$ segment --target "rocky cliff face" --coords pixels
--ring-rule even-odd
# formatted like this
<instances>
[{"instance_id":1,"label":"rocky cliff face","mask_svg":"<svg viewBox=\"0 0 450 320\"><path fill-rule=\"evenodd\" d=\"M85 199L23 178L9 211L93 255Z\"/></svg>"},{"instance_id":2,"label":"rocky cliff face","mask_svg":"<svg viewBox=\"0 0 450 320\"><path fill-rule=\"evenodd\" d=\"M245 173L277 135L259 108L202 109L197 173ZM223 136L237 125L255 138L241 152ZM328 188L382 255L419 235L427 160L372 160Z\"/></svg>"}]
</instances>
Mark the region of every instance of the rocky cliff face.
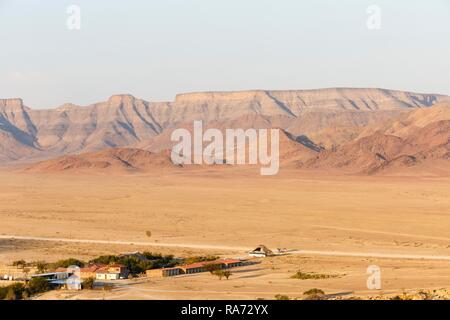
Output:
<instances>
[{"instance_id":1,"label":"rocky cliff face","mask_svg":"<svg viewBox=\"0 0 450 320\"><path fill-rule=\"evenodd\" d=\"M446 96L426 94L420 94L398 91L379 89L362 89L340 88L330 88L332 89L277 91L256 91L191 93L178 95L175 100L175 104L183 106L208 105L230 105L239 106L248 110L253 108L254 112L259 112L266 115L275 115L284 114L298 116L304 111L313 110L359 110L363 111L386 110L392 110L406 108L416 108L427 107L432 105L447 98Z\"/></svg>"},{"instance_id":2,"label":"rocky cliff face","mask_svg":"<svg viewBox=\"0 0 450 320\"><path fill-rule=\"evenodd\" d=\"M38 145L36 141L36 137L37 131L29 115L29 109L24 106L21 99L0 99L0 161L4 162L18 159L26 155L31 155L37 152Z\"/></svg>"},{"instance_id":3,"label":"rocky cliff face","mask_svg":"<svg viewBox=\"0 0 450 320\"><path fill-rule=\"evenodd\" d=\"M32 158L49 158L68 154L101 150L105 148L116 147L151 146L151 149L161 149L157 141L172 128L191 124L195 120L202 120L207 124L218 126L231 124L235 127L253 127L256 123L269 127L279 127L296 136L306 135L318 145L329 148L349 141L359 135L363 127L369 125L374 126L388 120L395 120L407 111L427 107L450 100L447 96L427 94L420 94L380 89L340 89L284 91L259 91L191 93L178 95L174 102L148 102L129 95L114 95L106 101L86 106L67 104L55 109L35 110L25 107L21 99L0 99L0 159L3 163L7 161Z\"/></svg>"},{"instance_id":4,"label":"rocky cliff face","mask_svg":"<svg viewBox=\"0 0 450 320\"><path fill-rule=\"evenodd\" d=\"M334 149L322 152L316 156L309 159L305 162L298 164L303 168L309 169L332 170L339 170L351 173L364 174L377 174L386 172L393 173L404 169L410 167L425 169L429 171L435 167L439 166L448 167L443 171L447 175L450 171L450 120L439 120L441 121L432 122L422 127L411 126L405 135L402 137L386 134L380 131L374 133L344 144Z\"/></svg>"},{"instance_id":5,"label":"rocky cliff face","mask_svg":"<svg viewBox=\"0 0 450 320\"><path fill-rule=\"evenodd\" d=\"M71 105L65 105L54 110L34 110L30 112L30 116L34 121L37 131L37 142L42 149L60 153L69 153L84 150L88 151L97 150L107 147L115 147L132 145L142 140L147 139L161 132L159 125L155 122L149 109L149 103L129 95L111 96L108 101L91 105L86 107L82 107Z\"/></svg>"}]
</instances>

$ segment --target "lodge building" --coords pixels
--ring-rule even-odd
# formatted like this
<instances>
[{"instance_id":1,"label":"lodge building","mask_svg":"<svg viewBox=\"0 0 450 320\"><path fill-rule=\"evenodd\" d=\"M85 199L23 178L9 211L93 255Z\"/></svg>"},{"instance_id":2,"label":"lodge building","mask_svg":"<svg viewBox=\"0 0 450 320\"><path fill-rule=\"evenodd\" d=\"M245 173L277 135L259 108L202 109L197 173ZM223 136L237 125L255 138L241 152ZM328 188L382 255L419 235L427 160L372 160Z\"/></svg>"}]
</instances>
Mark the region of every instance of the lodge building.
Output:
<instances>
[{"instance_id":1,"label":"lodge building","mask_svg":"<svg viewBox=\"0 0 450 320\"><path fill-rule=\"evenodd\" d=\"M214 265L221 269L227 269L237 267L244 265L244 261L236 259L219 259L219 260L199 262L191 264L170 268L155 269L147 270L146 273L148 277L167 277L180 275L185 274L191 274L203 272L207 271L207 265Z\"/></svg>"}]
</instances>

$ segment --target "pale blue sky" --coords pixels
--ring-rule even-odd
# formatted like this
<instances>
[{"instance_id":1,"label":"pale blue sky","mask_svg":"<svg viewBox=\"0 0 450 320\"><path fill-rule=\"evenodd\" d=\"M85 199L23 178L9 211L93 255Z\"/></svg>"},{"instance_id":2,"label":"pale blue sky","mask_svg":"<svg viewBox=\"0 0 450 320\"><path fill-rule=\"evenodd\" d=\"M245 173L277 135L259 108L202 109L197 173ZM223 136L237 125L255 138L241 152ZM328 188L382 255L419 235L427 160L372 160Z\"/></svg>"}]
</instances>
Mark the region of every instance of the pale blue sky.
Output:
<instances>
[{"instance_id":1,"label":"pale blue sky","mask_svg":"<svg viewBox=\"0 0 450 320\"><path fill-rule=\"evenodd\" d=\"M110 0L0 0L0 98L22 97L27 105L34 108L58 106L66 102L87 104L103 100L113 94L128 93L152 101L173 100L175 94L192 91L263 89L302 89L341 86L356 87L380 87L424 92L450 94L450 0L309 0L141 0L114 1ZM74 4L81 8L81 31L69 31L66 26L67 7ZM378 5L381 9L381 29L375 31L366 29L367 11L368 5Z\"/></svg>"}]
</instances>

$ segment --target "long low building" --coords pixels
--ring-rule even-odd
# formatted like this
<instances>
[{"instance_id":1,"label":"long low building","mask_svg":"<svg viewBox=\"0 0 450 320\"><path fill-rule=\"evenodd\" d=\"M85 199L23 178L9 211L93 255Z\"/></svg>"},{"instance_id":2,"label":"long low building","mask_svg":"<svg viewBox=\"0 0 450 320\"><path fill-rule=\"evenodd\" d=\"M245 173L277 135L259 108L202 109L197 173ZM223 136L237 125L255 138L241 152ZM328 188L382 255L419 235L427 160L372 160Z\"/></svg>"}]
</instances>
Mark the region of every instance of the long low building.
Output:
<instances>
[{"instance_id":1,"label":"long low building","mask_svg":"<svg viewBox=\"0 0 450 320\"><path fill-rule=\"evenodd\" d=\"M147 270L146 273L148 277L167 277L180 275L185 274L191 274L203 272L208 271L208 266L213 265L220 269L227 269L237 267L244 265L244 261L236 259L220 259L212 261L204 261L186 265L171 268L153 269Z\"/></svg>"},{"instance_id":2,"label":"long low building","mask_svg":"<svg viewBox=\"0 0 450 320\"><path fill-rule=\"evenodd\" d=\"M170 268L154 269L146 270L146 273L147 277L168 277L173 276L180 275L182 270L178 267L173 267L175 268Z\"/></svg>"},{"instance_id":3,"label":"long low building","mask_svg":"<svg viewBox=\"0 0 450 320\"><path fill-rule=\"evenodd\" d=\"M30 276L31 280L33 278L43 278L50 281L55 280L63 280L69 278L70 275L72 274L66 271L62 271L64 272L51 272L39 274L34 274Z\"/></svg>"}]
</instances>

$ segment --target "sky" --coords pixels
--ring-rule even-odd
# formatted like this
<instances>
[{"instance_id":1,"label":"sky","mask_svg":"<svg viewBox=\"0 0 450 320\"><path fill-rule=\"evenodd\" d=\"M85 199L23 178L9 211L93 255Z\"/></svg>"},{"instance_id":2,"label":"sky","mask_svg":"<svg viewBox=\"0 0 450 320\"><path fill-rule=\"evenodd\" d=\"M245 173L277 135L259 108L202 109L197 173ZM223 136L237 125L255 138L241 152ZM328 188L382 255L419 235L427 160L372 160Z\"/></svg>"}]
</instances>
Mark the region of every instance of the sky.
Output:
<instances>
[{"instance_id":1,"label":"sky","mask_svg":"<svg viewBox=\"0 0 450 320\"><path fill-rule=\"evenodd\" d=\"M68 102L83 105L105 100L113 94L128 93L148 101L172 101L177 93L197 91L220 91L262 89L306 89L332 87L378 87L428 93L450 94L450 0L444 0L247 0L52 0L0 0L0 98L21 97L26 105L35 108L55 107ZM73 20L74 14L66 12L72 4L80 9L80 29L70 29L66 23Z\"/></svg>"}]
</instances>

